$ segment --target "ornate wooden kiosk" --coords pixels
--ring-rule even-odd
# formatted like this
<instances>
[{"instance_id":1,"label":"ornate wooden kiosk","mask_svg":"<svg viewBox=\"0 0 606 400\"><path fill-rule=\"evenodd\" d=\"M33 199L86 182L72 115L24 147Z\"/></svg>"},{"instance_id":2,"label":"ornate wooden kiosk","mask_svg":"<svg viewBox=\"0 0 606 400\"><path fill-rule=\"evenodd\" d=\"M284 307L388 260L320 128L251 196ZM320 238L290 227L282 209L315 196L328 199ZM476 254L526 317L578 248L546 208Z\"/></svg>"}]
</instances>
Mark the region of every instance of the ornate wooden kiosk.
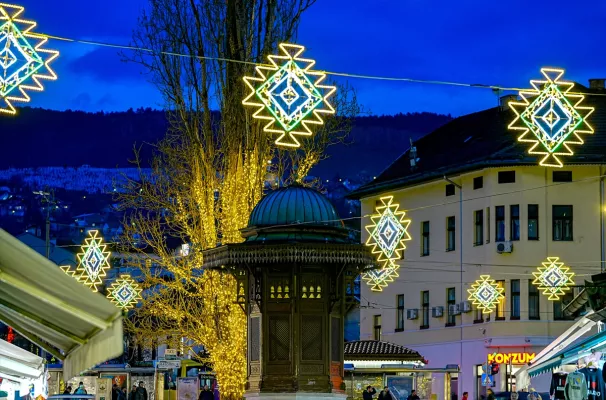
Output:
<instances>
[{"instance_id":1,"label":"ornate wooden kiosk","mask_svg":"<svg viewBox=\"0 0 606 400\"><path fill-rule=\"evenodd\" d=\"M346 306L353 303L354 280L358 274L374 266L374 259L366 247L353 241L349 236L331 203L315 190L298 186L292 186L274 191L263 198L253 210L247 228L242 231L245 241L239 244L220 246L205 253L205 268L228 268L235 276L238 283L237 301L248 315L248 367L247 398L327 398L344 397L343 370L343 354L344 344L343 323Z\"/></svg>"}]
</instances>

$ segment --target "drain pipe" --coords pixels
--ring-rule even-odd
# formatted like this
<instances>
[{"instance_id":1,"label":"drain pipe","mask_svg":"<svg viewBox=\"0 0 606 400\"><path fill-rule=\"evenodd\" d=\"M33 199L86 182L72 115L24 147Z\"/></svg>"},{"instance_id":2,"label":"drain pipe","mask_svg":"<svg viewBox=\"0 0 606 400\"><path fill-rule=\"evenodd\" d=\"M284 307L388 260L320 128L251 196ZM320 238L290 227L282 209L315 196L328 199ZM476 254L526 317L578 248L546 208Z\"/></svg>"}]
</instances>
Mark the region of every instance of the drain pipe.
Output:
<instances>
[{"instance_id":1,"label":"drain pipe","mask_svg":"<svg viewBox=\"0 0 606 400\"><path fill-rule=\"evenodd\" d=\"M605 209L606 205L604 204L605 190L604 173L601 166L600 169L600 216L601 216L600 220L601 238L600 242L601 248L601 259L600 268L601 272L605 272L606 252L606 211Z\"/></svg>"},{"instance_id":2,"label":"drain pipe","mask_svg":"<svg viewBox=\"0 0 606 400\"><path fill-rule=\"evenodd\" d=\"M460 264L460 287L461 305L464 301L463 282L463 242L464 244L463 235L463 197L462 184L459 184L453 181L444 175L443 179L458 188L459 192L459 228L460 238L459 242ZM458 391L460 395L463 390L462 370L464 369L462 365L463 363L463 316L461 316L460 333L460 364L458 376Z\"/></svg>"}]
</instances>

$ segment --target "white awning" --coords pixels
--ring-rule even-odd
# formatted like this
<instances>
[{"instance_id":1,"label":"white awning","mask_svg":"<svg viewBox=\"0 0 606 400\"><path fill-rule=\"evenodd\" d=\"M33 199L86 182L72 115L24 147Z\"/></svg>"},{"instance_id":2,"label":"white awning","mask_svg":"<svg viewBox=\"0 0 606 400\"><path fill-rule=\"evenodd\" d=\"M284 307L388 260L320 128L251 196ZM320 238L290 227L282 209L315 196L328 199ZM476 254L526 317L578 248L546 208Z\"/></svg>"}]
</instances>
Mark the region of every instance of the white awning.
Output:
<instances>
[{"instance_id":1,"label":"white awning","mask_svg":"<svg viewBox=\"0 0 606 400\"><path fill-rule=\"evenodd\" d=\"M122 312L101 294L93 292L88 288L66 274L53 263L0 228L0 320L28 339L63 361L64 379L69 379L98 364L121 355L123 351Z\"/></svg>"},{"instance_id":2,"label":"white awning","mask_svg":"<svg viewBox=\"0 0 606 400\"><path fill-rule=\"evenodd\" d=\"M5 374L15 378L38 379L44 372L44 366L42 358L3 340L0 340L0 374Z\"/></svg>"}]
</instances>

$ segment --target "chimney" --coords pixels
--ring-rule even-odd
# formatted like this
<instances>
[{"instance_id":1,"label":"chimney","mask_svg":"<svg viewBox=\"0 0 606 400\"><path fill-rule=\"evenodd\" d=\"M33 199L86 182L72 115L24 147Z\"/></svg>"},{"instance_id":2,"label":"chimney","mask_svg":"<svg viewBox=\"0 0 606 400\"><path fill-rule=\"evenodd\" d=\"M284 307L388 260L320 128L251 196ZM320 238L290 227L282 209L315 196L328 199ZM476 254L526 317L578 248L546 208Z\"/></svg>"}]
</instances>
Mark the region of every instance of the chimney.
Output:
<instances>
[{"instance_id":1,"label":"chimney","mask_svg":"<svg viewBox=\"0 0 606 400\"><path fill-rule=\"evenodd\" d=\"M589 79L590 90L591 89L603 90L606 88L605 85L606 79L602 78L600 79Z\"/></svg>"},{"instance_id":2,"label":"chimney","mask_svg":"<svg viewBox=\"0 0 606 400\"><path fill-rule=\"evenodd\" d=\"M519 100L517 95L515 94L509 94L500 97L499 102L500 107L501 111L504 111L509 109L509 102L513 101L517 101Z\"/></svg>"}]
</instances>

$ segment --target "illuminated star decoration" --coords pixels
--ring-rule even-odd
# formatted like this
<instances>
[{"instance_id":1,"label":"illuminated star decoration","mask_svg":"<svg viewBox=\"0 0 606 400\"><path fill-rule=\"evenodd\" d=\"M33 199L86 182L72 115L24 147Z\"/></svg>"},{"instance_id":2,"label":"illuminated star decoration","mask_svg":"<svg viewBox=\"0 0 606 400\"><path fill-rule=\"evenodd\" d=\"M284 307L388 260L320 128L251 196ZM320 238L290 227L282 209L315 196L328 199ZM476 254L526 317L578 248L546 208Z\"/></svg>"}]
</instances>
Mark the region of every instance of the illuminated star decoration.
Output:
<instances>
[{"instance_id":1,"label":"illuminated star decoration","mask_svg":"<svg viewBox=\"0 0 606 400\"><path fill-rule=\"evenodd\" d=\"M264 132L279 135L274 144L281 146L296 148L300 147L300 143L296 136L310 137L313 133L310 126L324 124L322 114L334 114L335 110L329 102L328 98L336 91L336 87L320 84L326 79L326 74L319 71L311 71L316 61L298 57L306 50L303 46L291 44L279 44L280 54L267 56L271 65L261 65L256 67L256 76L250 77L244 77L244 81L250 92L243 101L244 105L251 106L259 108L253 113L253 118L269 121L264 127Z\"/></svg>"},{"instance_id":2,"label":"illuminated star decoration","mask_svg":"<svg viewBox=\"0 0 606 400\"><path fill-rule=\"evenodd\" d=\"M411 239L408 229L411 221L405 217L405 211L399 211L399 204L393 202L393 195L380 198L380 205L376 206L376 214L370 215L371 223L365 227L369 235L365 245L372 247L371 252L377 255L377 260L381 267L380 269L367 272L363 277L371 287L371 290L379 291L389 283L399 276L397 272L399 266L394 261L401 258L402 252L406 249L405 242Z\"/></svg>"},{"instance_id":3,"label":"illuminated star decoration","mask_svg":"<svg viewBox=\"0 0 606 400\"><path fill-rule=\"evenodd\" d=\"M490 278L490 275L481 275L479 279L468 290L469 296L468 300L478 307L478 309L482 311L483 314L489 314L494 310L496 306L504 297L503 293L504 289L503 287L499 287L494 280Z\"/></svg>"},{"instance_id":4,"label":"illuminated star decoration","mask_svg":"<svg viewBox=\"0 0 606 400\"><path fill-rule=\"evenodd\" d=\"M76 279L77 280L79 280L79 278L75 271L70 268L72 267L68 265L66 266L60 266L60 269L69 276L70 276Z\"/></svg>"},{"instance_id":5,"label":"illuminated star decoration","mask_svg":"<svg viewBox=\"0 0 606 400\"><path fill-rule=\"evenodd\" d=\"M107 296L113 303L124 310L127 310L135 306L141 298L141 287L128 275L121 275L119 279L112 283Z\"/></svg>"},{"instance_id":6,"label":"illuminated star decoration","mask_svg":"<svg viewBox=\"0 0 606 400\"><path fill-rule=\"evenodd\" d=\"M57 51L42 48L47 42L47 37L31 32L37 22L22 19L21 15L24 11L24 7L0 3L0 95L6 104L0 107L0 113L15 115L16 111L12 103L13 101L26 102L31 101L27 91L42 91L44 88L40 81L44 79L49 80L56 80L57 76L51 68L49 64L60 55Z\"/></svg>"},{"instance_id":7,"label":"illuminated star decoration","mask_svg":"<svg viewBox=\"0 0 606 400\"><path fill-rule=\"evenodd\" d=\"M78 275L79 281L88 286L90 286L92 291L97 292L98 290L97 285L102 283L101 277L106 276L106 272L110 267L109 262L110 252L105 250L107 246L103 243L103 239L98 235L98 231L89 231L89 237L85 239L85 244L82 245L82 252L77 254L79 264L76 273Z\"/></svg>"},{"instance_id":8,"label":"illuminated star decoration","mask_svg":"<svg viewBox=\"0 0 606 400\"><path fill-rule=\"evenodd\" d=\"M533 282L540 290L542 290L544 295L548 296L548 300L556 301L568 291L572 288L569 287L574 284L573 278L575 273L569 271L569 267L564 266L564 262L559 262L559 257L548 257L546 261L542 263L543 267L538 267L538 271L533 273L535 278Z\"/></svg>"},{"instance_id":9,"label":"illuminated star decoration","mask_svg":"<svg viewBox=\"0 0 606 400\"><path fill-rule=\"evenodd\" d=\"M572 145L582 145L584 142L579 134L593 134L593 129L587 121L587 117L593 112L594 108L580 106L584 99L584 95L569 93L575 83L560 80L565 71L561 69L545 68L541 69L545 80L530 80L534 89L519 91L522 102L510 102L509 105L516 114L508 129L522 131L517 141L531 144L528 154L543 156L539 164L548 167L562 167L563 163L557 156L570 156L574 154L570 147Z\"/></svg>"}]
</instances>

